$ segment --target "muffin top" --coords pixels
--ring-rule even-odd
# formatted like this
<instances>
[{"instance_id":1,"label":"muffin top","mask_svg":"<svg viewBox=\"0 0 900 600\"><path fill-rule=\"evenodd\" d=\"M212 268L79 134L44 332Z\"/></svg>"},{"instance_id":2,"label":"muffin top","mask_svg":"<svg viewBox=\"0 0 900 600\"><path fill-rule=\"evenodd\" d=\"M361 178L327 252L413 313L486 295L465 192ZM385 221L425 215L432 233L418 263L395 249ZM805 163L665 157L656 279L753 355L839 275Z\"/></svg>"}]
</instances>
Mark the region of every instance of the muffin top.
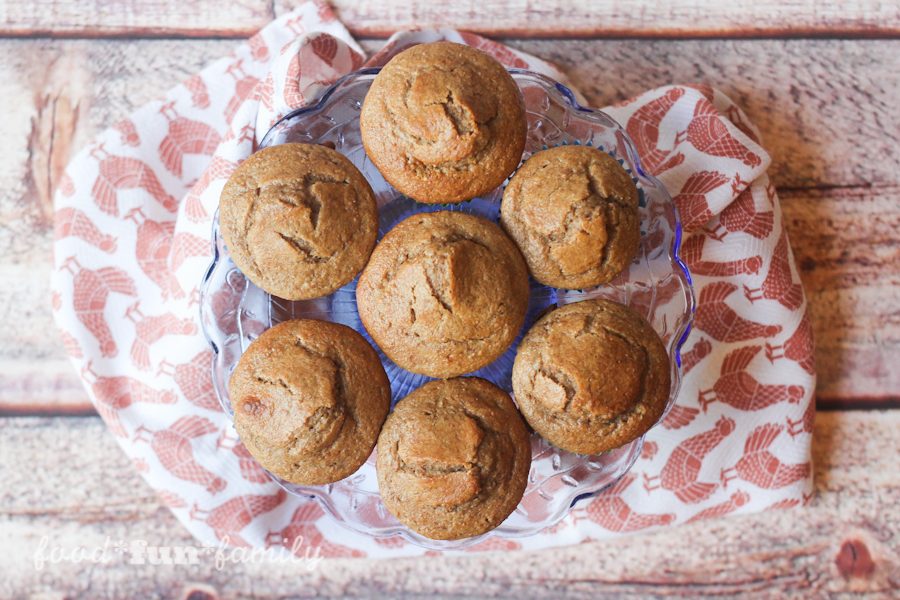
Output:
<instances>
[{"instance_id":1,"label":"muffin top","mask_svg":"<svg viewBox=\"0 0 900 600\"><path fill-rule=\"evenodd\" d=\"M489 55L468 46L449 42L437 42L414 46L394 56L374 79L364 101L360 121L362 140L368 155L389 183L402 193L418 201L428 203L455 202L472 198L497 188L519 164L525 144L526 124L523 99L517 86L503 66Z\"/></svg>"},{"instance_id":2,"label":"muffin top","mask_svg":"<svg viewBox=\"0 0 900 600\"><path fill-rule=\"evenodd\" d=\"M509 395L485 380L476 378L458 378L430 382L401 400L389 416L379 437L376 465L380 492L386 507L402 522L415 531L431 539L457 539L479 535L496 527L514 510L523 496L530 468L531 452L528 432Z\"/></svg>"},{"instance_id":3,"label":"muffin top","mask_svg":"<svg viewBox=\"0 0 900 600\"><path fill-rule=\"evenodd\" d=\"M578 454L595 454L621 446L641 436L661 417L669 398L670 374L667 352L658 335L644 319L626 306L608 300L594 299L563 306L546 315L533 326L520 345L514 364L512 381L516 400L520 410L533 429L555 446Z\"/></svg>"},{"instance_id":4,"label":"muffin top","mask_svg":"<svg viewBox=\"0 0 900 600\"><path fill-rule=\"evenodd\" d=\"M640 241L640 224L637 188L629 175L619 163L605 152L588 146L570 145L556 147L539 152L530 157L513 177L504 192L501 209L501 223L519 246L535 279L549 286L570 289L582 289L608 282L628 266L637 251Z\"/></svg>"},{"instance_id":5,"label":"muffin top","mask_svg":"<svg viewBox=\"0 0 900 600\"><path fill-rule=\"evenodd\" d=\"M386 374L375 351L358 333L343 325L315 320L293 320L284 322L268 330L252 343L241 357L230 380L229 392L234 412L234 425L244 445L263 467L289 482L305 485L318 485L337 481L354 473L370 455L389 408L391 392Z\"/></svg>"},{"instance_id":6,"label":"muffin top","mask_svg":"<svg viewBox=\"0 0 900 600\"><path fill-rule=\"evenodd\" d=\"M464 213L443 211L416 214L396 225L378 244L360 278L357 289L357 303L362 322L374 340L395 363L406 370L433 377L451 377L476 370L500 356L513 341L523 324L528 301L529 287L526 265L514 243L492 222Z\"/></svg>"},{"instance_id":7,"label":"muffin top","mask_svg":"<svg viewBox=\"0 0 900 600\"><path fill-rule=\"evenodd\" d=\"M233 172L221 194L219 220L222 233L233 261L254 284L273 295L292 300L309 299L329 294L352 280L365 264L375 244L378 224L376 200L368 182L350 161L338 152L324 146L292 143L265 148L252 155Z\"/></svg>"}]
</instances>

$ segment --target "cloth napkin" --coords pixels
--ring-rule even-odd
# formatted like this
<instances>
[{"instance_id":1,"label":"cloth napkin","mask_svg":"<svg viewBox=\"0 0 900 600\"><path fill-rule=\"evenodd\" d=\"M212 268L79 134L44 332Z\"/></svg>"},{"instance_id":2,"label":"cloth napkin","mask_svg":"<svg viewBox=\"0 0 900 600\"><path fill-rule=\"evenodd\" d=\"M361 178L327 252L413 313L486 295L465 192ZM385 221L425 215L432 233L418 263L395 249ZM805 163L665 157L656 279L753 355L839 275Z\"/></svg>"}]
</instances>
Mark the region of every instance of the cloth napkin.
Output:
<instances>
[{"instance_id":1,"label":"cloth napkin","mask_svg":"<svg viewBox=\"0 0 900 600\"><path fill-rule=\"evenodd\" d=\"M300 538L304 554L315 548L324 556L404 556L426 552L397 538L377 540L347 530L328 517L314 501L289 496L267 478L240 443L218 403L210 381L211 355L198 323L198 286L210 260L210 225L225 179L281 115L311 100L334 79L364 65L379 65L410 44L445 39L465 43L490 53L507 66L531 69L564 81L563 75L544 61L471 34L449 30L399 33L369 61L326 4L310 2L279 18L234 51L107 130L73 158L55 196L55 261L53 306L64 343L94 405L140 473L190 532L204 543L293 548ZM642 455L630 472L609 490L579 501L565 520L536 536L514 540L491 538L468 551L530 549L571 544L716 516L795 506L806 501L811 489L810 445L813 418L814 364L806 303L788 241L777 196L765 172L771 161L747 116L722 93L705 85L675 85L652 90L605 110L625 128L636 144L645 168L659 177L674 197L687 230L681 252L693 275L698 300L693 333L683 349L684 381L674 410L649 434Z\"/></svg>"}]
</instances>

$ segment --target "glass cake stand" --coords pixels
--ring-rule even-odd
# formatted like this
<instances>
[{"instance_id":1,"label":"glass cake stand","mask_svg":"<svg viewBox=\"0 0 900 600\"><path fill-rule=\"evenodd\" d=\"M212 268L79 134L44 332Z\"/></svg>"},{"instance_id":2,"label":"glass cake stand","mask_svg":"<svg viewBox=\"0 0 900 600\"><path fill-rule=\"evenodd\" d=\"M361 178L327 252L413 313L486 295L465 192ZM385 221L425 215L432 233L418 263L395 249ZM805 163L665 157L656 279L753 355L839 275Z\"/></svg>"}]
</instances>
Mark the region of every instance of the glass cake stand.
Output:
<instances>
[{"instance_id":1,"label":"glass cake stand","mask_svg":"<svg viewBox=\"0 0 900 600\"><path fill-rule=\"evenodd\" d=\"M682 232L676 208L662 184L642 170L635 148L623 129L605 113L578 105L570 89L540 74L521 70L510 70L525 99L528 131L523 161L536 151L561 144L582 144L596 147L616 158L632 176L639 190L642 243L630 267L609 284L586 290L559 290L531 281L528 312L522 332L504 355L472 375L480 376L511 392L511 370L518 345L526 330L549 308L596 297L620 301L643 315L662 338L670 355L672 385L667 411L677 396L681 379L680 348L687 337L693 316L694 296L689 273L678 255ZM398 535L413 543L433 549L453 549L476 543L490 536L505 538L529 536L555 524L566 515L576 500L601 490L625 475L640 454L643 437L612 451L593 456L576 455L554 448L533 433L531 469L525 494L517 509L496 529L479 537L453 541L435 541L420 536L396 520L385 508L378 493L374 454L353 476L326 486L299 486L270 476L291 494L314 498L331 517L352 530L380 538ZM235 266L220 235L216 216L212 233L214 258L201 286L201 320L214 356L213 383L224 410L233 414L226 384L240 356L257 336L277 322L295 318L311 318L344 323L362 334L377 350L391 382L393 404L430 379L399 368L374 344L359 320L355 296L356 280L328 296L306 301L288 301L271 296L248 281ZM465 211L498 222L503 186L468 202L443 205L423 205L406 198L389 185L366 155L361 141L359 118L362 101L379 69L366 69L347 75L328 88L315 104L293 111L274 125L261 142L261 147L293 142L329 145L349 158L367 178L377 198L380 219L379 238L403 219L415 213L443 210Z\"/></svg>"}]
</instances>

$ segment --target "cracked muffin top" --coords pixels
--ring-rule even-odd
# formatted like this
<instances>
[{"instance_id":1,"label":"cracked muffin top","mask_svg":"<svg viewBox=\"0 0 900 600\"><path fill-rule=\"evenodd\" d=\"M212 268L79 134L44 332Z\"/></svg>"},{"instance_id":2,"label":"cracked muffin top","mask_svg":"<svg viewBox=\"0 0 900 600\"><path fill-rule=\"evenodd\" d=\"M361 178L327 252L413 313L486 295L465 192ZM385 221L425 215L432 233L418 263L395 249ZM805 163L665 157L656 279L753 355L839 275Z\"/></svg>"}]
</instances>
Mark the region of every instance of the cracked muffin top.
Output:
<instances>
[{"instance_id":1,"label":"cracked muffin top","mask_svg":"<svg viewBox=\"0 0 900 600\"><path fill-rule=\"evenodd\" d=\"M452 377L477 370L493 361L507 349L522 328L529 296L527 266L515 245L493 222L461 212L440 211L416 214L404 220L387 233L376 248L357 285L357 302L361 320L369 334L391 360L408 371L434 377Z\"/></svg>"},{"instance_id":2,"label":"cracked muffin top","mask_svg":"<svg viewBox=\"0 0 900 600\"><path fill-rule=\"evenodd\" d=\"M503 66L489 55L468 46L449 42L416 45L394 56L375 78L364 100L360 120L362 139L367 154L388 182L403 194L423 203L457 202L478 196L497 188L518 165L524 148L527 127L522 96L515 82Z\"/></svg>"},{"instance_id":3,"label":"cracked muffin top","mask_svg":"<svg viewBox=\"0 0 900 600\"><path fill-rule=\"evenodd\" d=\"M513 389L519 409L532 428L554 446L579 454L595 454L619 447L639 437L657 422L662 415L669 397L670 387L669 359L662 341L647 321L626 306L608 300L594 299L566 305L547 314L529 330L519 347L512 374Z\"/></svg>"},{"instance_id":4,"label":"cracked muffin top","mask_svg":"<svg viewBox=\"0 0 900 600\"><path fill-rule=\"evenodd\" d=\"M545 150L532 155L512 178L504 193L501 208L501 223L520 248L534 278L545 285L568 289L582 289L596 286L611 280L629 265L637 251L640 241L640 219L638 211L638 191L632 179L620 164L605 152L588 146L568 145Z\"/></svg>"},{"instance_id":5,"label":"cracked muffin top","mask_svg":"<svg viewBox=\"0 0 900 600\"><path fill-rule=\"evenodd\" d=\"M431 539L459 539L479 535L497 527L516 507L524 494L531 461L531 447L527 430L509 395L485 380L476 378L459 378L429 382L400 401L388 418L379 437L376 466L380 493L387 509L411 529Z\"/></svg>"},{"instance_id":6,"label":"cracked muffin top","mask_svg":"<svg viewBox=\"0 0 900 600\"><path fill-rule=\"evenodd\" d=\"M348 159L335 150L317 145L292 143L265 148L255 153L237 167L225 185L220 198L219 220L221 231L233 261L254 284L273 295L290 300L310 299L330 294L352 280L364 266L376 242L378 222L376 201L372 190L365 178Z\"/></svg>"},{"instance_id":7,"label":"cracked muffin top","mask_svg":"<svg viewBox=\"0 0 900 600\"><path fill-rule=\"evenodd\" d=\"M376 352L357 332L343 325L315 320L293 320L283 322L266 331L252 343L241 357L229 382L229 392L234 413L234 425L245 447L263 467L289 482L304 485L318 485L338 481L354 473L370 455L390 406L391 391L387 377Z\"/></svg>"}]
</instances>

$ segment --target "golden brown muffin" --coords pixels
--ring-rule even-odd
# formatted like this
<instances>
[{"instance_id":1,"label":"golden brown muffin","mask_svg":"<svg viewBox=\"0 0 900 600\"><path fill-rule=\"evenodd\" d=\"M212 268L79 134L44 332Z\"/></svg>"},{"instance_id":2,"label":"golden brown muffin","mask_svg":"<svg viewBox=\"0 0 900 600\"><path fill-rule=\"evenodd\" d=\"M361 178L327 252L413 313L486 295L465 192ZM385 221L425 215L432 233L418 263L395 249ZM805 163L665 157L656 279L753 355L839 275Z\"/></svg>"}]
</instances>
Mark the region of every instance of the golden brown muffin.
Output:
<instances>
[{"instance_id":1,"label":"golden brown muffin","mask_svg":"<svg viewBox=\"0 0 900 600\"><path fill-rule=\"evenodd\" d=\"M394 56L375 78L364 100L360 121L362 140L367 154L388 182L402 193L420 202L433 203L455 202L475 197L497 188L518 165L524 148L527 127L522 96L516 84L501 64L487 54L468 46L447 42L416 45Z\"/></svg>"},{"instance_id":2,"label":"golden brown muffin","mask_svg":"<svg viewBox=\"0 0 900 600\"><path fill-rule=\"evenodd\" d=\"M570 289L582 289L608 282L628 266L637 251L640 241L640 223L637 188L629 175L617 161L603 151L588 146L570 145L552 148L533 154L515 174L504 192L501 208L501 223L520 248L535 279L549 286Z\"/></svg>"},{"instance_id":3,"label":"golden brown muffin","mask_svg":"<svg viewBox=\"0 0 900 600\"><path fill-rule=\"evenodd\" d=\"M389 358L406 370L434 377L447 378L474 371L492 362L508 348L522 327L528 302L529 288L526 265L514 243L492 222L464 213L443 211L413 215L395 226L378 244L358 283L357 300L360 317L368 332Z\"/></svg>"},{"instance_id":4,"label":"golden brown muffin","mask_svg":"<svg viewBox=\"0 0 900 600\"><path fill-rule=\"evenodd\" d=\"M343 325L315 320L293 320L284 322L268 330L252 343L241 357L229 382L229 391L234 411L234 425L244 445L263 467L289 482L305 485L318 485L337 481L354 473L370 455L390 406L391 391L387 377L376 352L358 333Z\"/></svg>"},{"instance_id":5,"label":"golden brown muffin","mask_svg":"<svg viewBox=\"0 0 900 600\"><path fill-rule=\"evenodd\" d=\"M535 324L520 344L514 365L512 378L514 394L520 410L533 429L553 445L568 451L581 454L595 454L619 447L641 436L661 417L669 397L670 375L668 355L660 338L645 320L626 306L607 300L594 299L567 305L546 315Z\"/></svg>"},{"instance_id":6,"label":"golden brown muffin","mask_svg":"<svg viewBox=\"0 0 900 600\"><path fill-rule=\"evenodd\" d=\"M529 434L509 395L487 381L475 377L430 382L401 400L389 416L379 437L376 466L380 492L385 505L399 520L415 531L431 539L458 539L480 535L498 526L518 505L526 487L531 459Z\"/></svg>"},{"instance_id":7,"label":"golden brown muffin","mask_svg":"<svg viewBox=\"0 0 900 600\"><path fill-rule=\"evenodd\" d=\"M233 172L221 194L219 220L222 234L235 264L254 284L273 295L292 300L308 299L330 294L353 279L364 266L375 244L378 225L377 207L373 192L365 178L348 159L336 151L323 146L293 143L265 148L252 155Z\"/></svg>"}]
</instances>

